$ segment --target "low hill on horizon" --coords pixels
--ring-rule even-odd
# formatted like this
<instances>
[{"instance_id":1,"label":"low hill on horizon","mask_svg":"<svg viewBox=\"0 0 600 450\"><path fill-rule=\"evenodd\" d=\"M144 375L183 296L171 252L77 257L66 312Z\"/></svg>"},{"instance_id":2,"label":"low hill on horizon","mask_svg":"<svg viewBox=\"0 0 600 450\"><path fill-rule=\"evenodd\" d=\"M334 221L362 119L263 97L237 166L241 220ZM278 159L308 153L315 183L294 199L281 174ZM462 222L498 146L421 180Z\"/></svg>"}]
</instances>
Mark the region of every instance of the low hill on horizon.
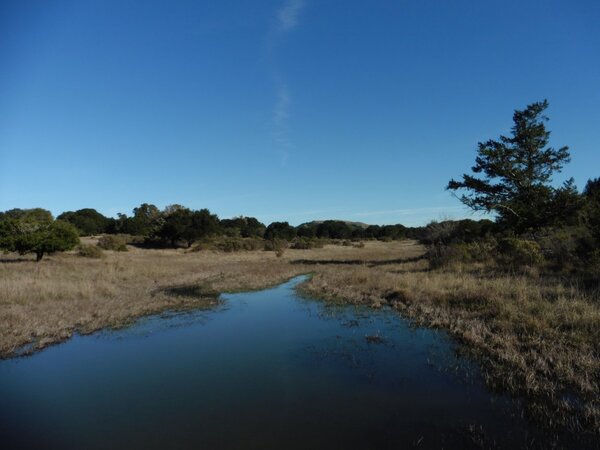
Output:
<instances>
[{"instance_id":1,"label":"low hill on horizon","mask_svg":"<svg viewBox=\"0 0 600 450\"><path fill-rule=\"evenodd\" d=\"M371 225L362 222L348 221L346 220L328 219L326 220L316 220L308 222L303 223L297 226L297 228L322 224L322 223L331 221L334 222L341 222L351 227L351 228L364 229L368 228Z\"/></svg>"}]
</instances>

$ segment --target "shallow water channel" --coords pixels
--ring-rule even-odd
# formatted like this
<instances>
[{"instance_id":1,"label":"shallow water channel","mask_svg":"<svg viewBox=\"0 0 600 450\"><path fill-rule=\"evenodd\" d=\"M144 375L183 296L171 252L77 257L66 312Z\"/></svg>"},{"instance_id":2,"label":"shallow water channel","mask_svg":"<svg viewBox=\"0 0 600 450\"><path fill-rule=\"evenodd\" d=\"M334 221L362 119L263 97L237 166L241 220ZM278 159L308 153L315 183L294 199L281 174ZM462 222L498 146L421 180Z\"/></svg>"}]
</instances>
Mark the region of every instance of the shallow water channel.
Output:
<instances>
[{"instance_id":1,"label":"shallow water channel","mask_svg":"<svg viewBox=\"0 0 600 450\"><path fill-rule=\"evenodd\" d=\"M487 391L476 369L455 355L455 346L442 332L413 328L394 311L328 306L323 302L299 297L293 288L305 278L299 277L275 288L258 292L222 295L223 304L215 310L165 314L143 319L127 329L80 336L30 356L0 361L0 443L1 448L88 449L196 449L469 448L480 442L484 447L517 448L535 438L535 433L520 416L518 405Z\"/></svg>"}]
</instances>

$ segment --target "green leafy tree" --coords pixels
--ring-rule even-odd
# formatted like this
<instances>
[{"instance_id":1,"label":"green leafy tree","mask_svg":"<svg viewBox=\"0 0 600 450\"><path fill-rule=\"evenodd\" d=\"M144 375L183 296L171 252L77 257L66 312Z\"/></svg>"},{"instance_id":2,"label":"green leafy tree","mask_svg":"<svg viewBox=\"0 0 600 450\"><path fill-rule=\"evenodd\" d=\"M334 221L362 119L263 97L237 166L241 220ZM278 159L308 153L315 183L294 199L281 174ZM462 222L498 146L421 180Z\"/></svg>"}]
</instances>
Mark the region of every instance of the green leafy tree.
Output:
<instances>
[{"instance_id":1,"label":"green leafy tree","mask_svg":"<svg viewBox=\"0 0 600 450\"><path fill-rule=\"evenodd\" d=\"M179 241L183 241L187 244L188 248L196 241L201 238L217 232L219 225L219 221L217 216L213 214L207 209L203 209L195 211L182 207L168 209L169 213L165 215L163 224L157 234L161 238L169 242L175 247Z\"/></svg>"},{"instance_id":2,"label":"green leafy tree","mask_svg":"<svg viewBox=\"0 0 600 450\"><path fill-rule=\"evenodd\" d=\"M131 220L129 233L140 236L151 236L161 227L162 215L159 209L154 204L143 203L138 207L133 209L133 216Z\"/></svg>"},{"instance_id":3,"label":"green leafy tree","mask_svg":"<svg viewBox=\"0 0 600 450\"><path fill-rule=\"evenodd\" d=\"M332 220L326 220L319 224L316 231L317 236L321 238L342 239L348 239L352 237L352 229L349 225L342 221Z\"/></svg>"},{"instance_id":4,"label":"green leafy tree","mask_svg":"<svg viewBox=\"0 0 600 450\"><path fill-rule=\"evenodd\" d=\"M184 239L192 224L192 211L186 208L179 208L174 210L165 216L162 226L158 232L158 236L165 240L169 241L174 248L177 244L177 242Z\"/></svg>"},{"instance_id":5,"label":"green leafy tree","mask_svg":"<svg viewBox=\"0 0 600 450\"><path fill-rule=\"evenodd\" d=\"M561 188L554 188L551 184L553 174L561 171L563 165L571 161L567 146L556 149L548 146L550 132L545 129L545 122L549 119L543 114L549 103L545 100L528 105L525 110L514 112L511 136L500 136L499 140L490 140L478 144L478 153L475 164L472 168L473 174L464 174L459 182L452 178L446 189L466 191L459 199L473 210L497 214L498 222L509 229L520 232L567 221L574 217L579 205L577 192L572 179L568 180Z\"/></svg>"},{"instance_id":6,"label":"green leafy tree","mask_svg":"<svg viewBox=\"0 0 600 450\"><path fill-rule=\"evenodd\" d=\"M181 237L186 243L188 247L191 247L194 242L203 237L216 233L219 226L219 221L217 216L213 214L212 215L208 209L203 209L191 212L189 224L184 230Z\"/></svg>"},{"instance_id":7,"label":"green leafy tree","mask_svg":"<svg viewBox=\"0 0 600 450\"><path fill-rule=\"evenodd\" d=\"M288 240L289 241L296 237L296 229L287 222L273 222L266 229L264 237L269 240L280 239Z\"/></svg>"},{"instance_id":8,"label":"green leafy tree","mask_svg":"<svg viewBox=\"0 0 600 450\"><path fill-rule=\"evenodd\" d=\"M23 209L16 208L4 212L1 217L15 219L32 222L38 222L49 223L54 220L52 215L50 211L41 208Z\"/></svg>"},{"instance_id":9,"label":"green leafy tree","mask_svg":"<svg viewBox=\"0 0 600 450\"><path fill-rule=\"evenodd\" d=\"M263 237L266 226L253 217L245 217L241 216L230 219L224 219L220 221L220 227L224 233L231 236L252 237Z\"/></svg>"},{"instance_id":10,"label":"green leafy tree","mask_svg":"<svg viewBox=\"0 0 600 450\"><path fill-rule=\"evenodd\" d=\"M68 211L63 213L57 217L57 220L62 220L73 224L80 232L81 236L89 236L107 232L111 220L94 209L90 208L85 208L75 211Z\"/></svg>"},{"instance_id":11,"label":"green leafy tree","mask_svg":"<svg viewBox=\"0 0 600 450\"><path fill-rule=\"evenodd\" d=\"M5 218L0 221L0 247L8 251L15 251L21 254L32 253L36 253L36 261L42 260L44 254L70 250L79 244L79 237L78 230L70 223L58 220L48 222L45 217L38 216L37 218L42 220L35 220L30 216L18 219L12 218Z\"/></svg>"},{"instance_id":12,"label":"green leafy tree","mask_svg":"<svg viewBox=\"0 0 600 450\"><path fill-rule=\"evenodd\" d=\"M318 224L316 223L308 223L300 225L297 229L297 234L299 237L310 238L308 239L313 238L317 236L317 232Z\"/></svg>"}]
</instances>

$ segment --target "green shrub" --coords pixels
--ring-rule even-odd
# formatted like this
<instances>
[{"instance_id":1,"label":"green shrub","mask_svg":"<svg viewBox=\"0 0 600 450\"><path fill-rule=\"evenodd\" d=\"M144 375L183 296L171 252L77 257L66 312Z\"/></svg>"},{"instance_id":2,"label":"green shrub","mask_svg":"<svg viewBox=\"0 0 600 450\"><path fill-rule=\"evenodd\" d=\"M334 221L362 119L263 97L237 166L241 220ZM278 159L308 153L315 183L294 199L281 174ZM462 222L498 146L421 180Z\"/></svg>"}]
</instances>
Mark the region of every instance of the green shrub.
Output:
<instances>
[{"instance_id":1,"label":"green shrub","mask_svg":"<svg viewBox=\"0 0 600 450\"><path fill-rule=\"evenodd\" d=\"M534 241L515 238L502 238L498 244L498 255L497 260L500 265L512 268L520 268L526 266L536 266L542 264L544 260L543 254L539 244Z\"/></svg>"},{"instance_id":2,"label":"green shrub","mask_svg":"<svg viewBox=\"0 0 600 450\"><path fill-rule=\"evenodd\" d=\"M302 237L300 238L296 238L293 242L290 247L292 249L298 249L303 250L317 248L323 248L324 244L324 239L312 238Z\"/></svg>"},{"instance_id":3,"label":"green shrub","mask_svg":"<svg viewBox=\"0 0 600 450\"><path fill-rule=\"evenodd\" d=\"M426 255L432 269L451 266L455 264L483 263L492 261L496 252L496 242L491 239L487 240L477 241L466 243L457 243L448 245L440 244L430 246Z\"/></svg>"},{"instance_id":4,"label":"green shrub","mask_svg":"<svg viewBox=\"0 0 600 450\"><path fill-rule=\"evenodd\" d=\"M226 252L251 251L256 251L264 248L264 241L260 238L246 238L227 236L220 236L218 237L206 238L199 242L191 251L195 251L210 250Z\"/></svg>"},{"instance_id":5,"label":"green shrub","mask_svg":"<svg viewBox=\"0 0 600 450\"><path fill-rule=\"evenodd\" d=\"M265 240L264 243L264 247L263 247L265 251L274 251L276 252L283 251L289 247L289 243L285 240L275 238L277 239L269 240Z\"/></svg>"},{"instance_id":6,"label":"green shrub","mask_svg":"<svg viewBox=\"0 0 600 450\"><path fill-rule=\"evenodd\" d=\"M94 245L86 244L81 244L78 248L78 255L83 257L92 258L97 258L95 259L103 258L105 255L103 251L100 247Z\"/></svg>"},{"instance_id":7,"label":"green shrub","mask_svg":"<svg viewBox=\"0 0 600 450\"><path fill-rule=\"evenodd\" d=\"M97 246L104 250L123 251L127 251L126 241L123 237L116 235L103 235L98 241Z\"/></svg>"},{"instance_id":8,"label":"green shrub","mask_svg":"<svg viewBox=\"0 0 600 450\"><path fill-rule=\"evenodd\" d=\"M264 245L262 239L254 238L227 238L217 243L217 249L225 252L248 251L254 251L262 249Z\"/></svg>"}]
</instances>

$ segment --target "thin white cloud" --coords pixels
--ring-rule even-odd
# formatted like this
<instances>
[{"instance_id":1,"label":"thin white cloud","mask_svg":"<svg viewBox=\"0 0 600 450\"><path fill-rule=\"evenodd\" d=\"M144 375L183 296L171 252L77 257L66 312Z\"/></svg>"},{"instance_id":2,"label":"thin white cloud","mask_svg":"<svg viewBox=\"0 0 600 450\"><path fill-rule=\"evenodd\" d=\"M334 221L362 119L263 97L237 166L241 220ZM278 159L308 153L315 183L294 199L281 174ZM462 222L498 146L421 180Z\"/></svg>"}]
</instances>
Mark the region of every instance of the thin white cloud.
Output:
<instances>
[{"instance_id":1,"label":"thin white cloud","mask_svg":"<svg viewBox=\"0 0 600 450\"><path fill-rule=\"evenodd\" d=\"M285 79L279 74L274 65L275 97L275 103L272 115L272 137L278 148L277 153L283 167L287 162L290 149L293 145L289 136L289 125L292 96ZM275 57L274 52L285 35L298 27L300 15L306 4L305 0L286 0L276 12L275 19L271 26L266 38L267 48L267 54L270 60Z\"/></svg>"},{"instance_id":2,"label":"thin white cloud","mask_svg":"<svg viewBox=\"0 0 600 450\"><path fill-rule=\"evenodd\" d=\"M305 5L304 0L287 0L278 12L277 16L278 30L280 31L287 32L292 30L297 26L300 14Z\"/></svg>"},{"instance_id":3,"label":"thin white cloud","mask_svg":"<svg viewBox=\"0 0 600 450\"><path fill-rule=\"evenodd\" d=\"M278 145L280 158L283 166L287 161L289 151L291 144L289 137L289 126L288 122L289 118L290 102L291 102L289 90L285 84L279 83L276 95L276 103L274 108L272 120L273 124L273 128L272 135L274 140Z\"/></svg>"}]
</instances>

